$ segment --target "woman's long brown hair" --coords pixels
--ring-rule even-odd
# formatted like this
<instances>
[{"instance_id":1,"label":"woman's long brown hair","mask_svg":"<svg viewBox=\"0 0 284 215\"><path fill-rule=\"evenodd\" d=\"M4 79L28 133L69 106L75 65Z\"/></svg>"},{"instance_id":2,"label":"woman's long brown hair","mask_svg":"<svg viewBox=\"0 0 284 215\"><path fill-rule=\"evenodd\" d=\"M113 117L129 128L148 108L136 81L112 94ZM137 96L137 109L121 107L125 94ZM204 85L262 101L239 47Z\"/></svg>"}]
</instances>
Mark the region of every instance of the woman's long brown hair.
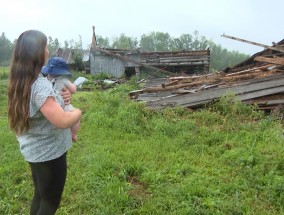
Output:
<instances>
[{"instance_id":1,"label":"woman's long brown hair","mask_svg":"<svg viewBox=\"0 0 284 215\"><path fill-rule=\"evenodd\" d=\"M30 104L31 86L38 76L45 61L45 50L47 43L47 38L42 32L34 30L30 30L22 33L17 40L14 51L13 56L12 62L10 70L10 77L8 91L8 115L9 125L12 130L18 135L23 133L27 131L30 127L29 112Z\"/></svg>"}]
</instances>

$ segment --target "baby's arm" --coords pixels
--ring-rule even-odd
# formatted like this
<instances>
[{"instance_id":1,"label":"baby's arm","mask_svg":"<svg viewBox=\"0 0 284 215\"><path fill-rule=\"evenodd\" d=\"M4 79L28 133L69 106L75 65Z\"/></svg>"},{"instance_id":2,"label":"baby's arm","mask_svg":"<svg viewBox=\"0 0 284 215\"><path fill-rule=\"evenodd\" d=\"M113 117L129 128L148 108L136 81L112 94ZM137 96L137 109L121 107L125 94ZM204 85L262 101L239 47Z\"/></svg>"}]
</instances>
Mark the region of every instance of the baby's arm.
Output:
<instances>
[{"instance_id":1,"label":"baby's arm","mask_svg":"<svg viewBox=\"0 0 284 215\"><path fill-rule=\"evenodd\" d=\"M71 80L65 79L64 78L64 82L63 82L65 87L73 94L74 93L77 91L77 86L70 81Z\"/></svg>"},{"instance_id":2,"label":"baby's arm","mask_svg":"<svg viewBox=\"0 0 284 215\"><path fill-rule=\"evenodd\" d=\"M67 86L66 84L67 89L69 89L69 90L72 94L76 92L77 90L77 86L74 84L70 82L70 84L69 82Z\"/></svg>"}]
</instances>

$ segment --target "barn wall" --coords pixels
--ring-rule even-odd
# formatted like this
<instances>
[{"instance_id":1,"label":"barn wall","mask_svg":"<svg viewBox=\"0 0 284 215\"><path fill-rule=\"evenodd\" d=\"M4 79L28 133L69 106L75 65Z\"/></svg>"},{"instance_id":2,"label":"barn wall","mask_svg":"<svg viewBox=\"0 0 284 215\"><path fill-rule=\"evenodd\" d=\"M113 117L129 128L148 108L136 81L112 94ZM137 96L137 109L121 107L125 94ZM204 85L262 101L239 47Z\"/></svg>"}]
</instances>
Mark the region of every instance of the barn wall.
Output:
<instances>
[{"instance_id":1,"label":"barn wall","mask_svg":"<svg viewBox=\"0 0 284 215\"><path fill-rule=\"evenodd\" d=\"M120 60L121 59L114 58L110 56L98 54L94 53L95 54L90 54L91 74L102 73L106 73L110 74L114 77L119 78L123 76L124 76L125 69L125 65L124 61Z\"/></svg>"},{"instance_id":2,"label":"barn wall","mask_svg":"<svg viewBox=\"0 0 284 215\"><path fill-rule=\"evenodd\" d=\"M101 50L98 49L93 51L90 63L91 65L91 74L99 73L103 72L112 74L112 76L119 78L125 75L125 71L131 69L135 70L135 67L141 67L141 64L150 66L163 69L165 67L167 71L175 73L200 74L209 73L210 55L210 50L191 51L159 52L142 52L126 50L107 49ZM134 63L138 61L138 65Z\"/></svg>"},{"instance_id":3,"label":"barn wall","mask_svg":"<svg viewBox=\"0 0 284 215\"><path fill-rule=\"evenodd\" d=\"M140 62L141 62L140 55L140 53L133 53L129 54L126 54L125 57L133 61ZM134 63L129 61L125 61L125 67L138 67L140 66Z\"/></svg>"}]
</instances>

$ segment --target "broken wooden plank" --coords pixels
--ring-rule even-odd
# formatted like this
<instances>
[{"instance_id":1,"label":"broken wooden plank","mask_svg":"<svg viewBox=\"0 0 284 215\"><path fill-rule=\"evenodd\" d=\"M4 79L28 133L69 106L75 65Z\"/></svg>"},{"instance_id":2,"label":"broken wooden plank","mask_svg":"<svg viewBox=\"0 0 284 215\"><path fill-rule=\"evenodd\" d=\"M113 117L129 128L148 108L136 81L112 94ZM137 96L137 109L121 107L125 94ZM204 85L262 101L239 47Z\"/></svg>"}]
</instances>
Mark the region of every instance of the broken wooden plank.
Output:
<instances>
[{"instance_id":1,"label":"broken wooden plank","mask_svg":"<svg viewBox=\"0 0 284 215\"><path fill-rule=\"evenodd\" d=\"M137 90L131 91L128 95L132 98L137 98L141 92L142 94L143 92L143 90L139 89L141 90Z\"/></svg>"},{"instance_id":2,"label":"broken wooden plank","mask_svg":"<svg viewBox=\"0 0 284 215\"><path fill-rule=\"evenodd\" d=\"M255 67L244 70L237 72L231 73L224 75L227 77L232 76L239 75L254 71L259 70L265 70L269 68L269 67L273 65L265 65L263 66Z\"/></svg>"},{"instance_id":3,"label":"broken wooden plank","mask_svg":"<svg viewBox=\"0 0 284 215\"><path fill-rule=\"evenodd\" d=\"M196 81L212 79L220 79L220 78L225 76L225 73L223 72L216 72L218 73L213 73L202 75L185 76L169 77L168 80L173 81L173 80L177 80L181 83L186 83Z\"/></svg>"},{"instance_id":4,"label":"broken wooden plank","mask_svg":"<svg viewBox=\"0 0 284 215\"><path fill-rule=\"evenodd\" d=\"M160 86L156 87L150 87L143 89L143 93L147 92L148 93L152 92L169 91L181 88L197 86L201 84L214 84L219 82L220 81L212 80L208 80L204 81L199 81L190 83L180 84L172 86L164 87Z\"/></svg>"},{"instance_id":5,"label":"broken wooden plank","mask_svg":"<svg viewBox=\"0 0 284 215\"><path fill-rule=\"evenodd\" d=\"M170 52L166 51L161 51L151 52L153 51L148 52L144 51L145 52L141 52L141 57L142 59L146 58L150 58L154 56L163 56L167 57L178 56L184 55L182 56L191 56L189 57L196 56L204 56L202 55L209 56L210 54L210 50L192 50L190 51L174 51Z\"/></svg>"},{"instance_id":6,"label":"broken wooden plank","mask_svg":"<svg viewBox=\"0 0 284 215\"><path fill-rule=\"evenodd\" d=\"M174 92L177 94L181 94L196 93L197 91L197 89L187 89L189 90L185 89L178 89L178 90Z\"/></svg>"},{"instance_id":7,"label":"broken wooden plank","mask_svg":"<svg viewBox=\"0 0 284 215\"><path fill-rule=\"evenodd\" d=\"M279 46L275 47L276 46L270 46L259 43L258 43L251 41L235 37L224 34L220 36L222 36L223 37L239 41L247 43L258 46L268 49L274 50L276 51L283 52L284 54L284 48L283 48Z\"/></svg>"},{"instance_id":8,"label":"broken wooden plank","mask_svg":"<svg viewBox=\"0 0 284 215\"><path fill-rule=\"evenodd\" d=\"M260 97L274 94L279 93L284 91L284 86L279 86L277 87L273 87L259 90L248 93L245 93L241 95L238 95L238 98L242 101L251 99Z\"/></svg>"},{"instance_id":9,"label":"broken wooden plank","mask_svg":"<svg viewBox=\"0 0 284 215\"><path fill-rule=\"evenodd\" d=\"M167 78L148 78L145 83L144 89L145 88L157 86L161 86L163 83L167 82Z\"/></svg>"},{"instance_id":10,"label":"broken wooden plank","mask_svg":"<svg viewBox=\"0 0 284 215\"><path fill-rule=\"evenodd\" d=\"M163 92L161 93L154 93L140 94L138 98L137 97L137 101L142 101L146 102L159 100L171 97L171 96L175 96L178 94L174 94L171 92Z\"/></svg>"},{"instance_id":11,"label":"broken wooden plank","mask_svg":"<svg viewBox=\"0 0 284 215\"><path fill-rule=\"evenodd\" d=\"M239 85L231 87L213 89L209 91L201 91L195 94L187 94L176 97L175 98L163 99L148 103L149 108L160 109L167 107L169 103L170 106L174 105L172 104L184 106L191 107L198 105L207 103L215 99L225 95L229 93L234 93L232 94L238 95L255 91L260 90L264 90L264 94L265 92L264 88L265 89L273 88L277 87L284 86L284 79L283 75L282 78L274 80L269 80L265 82L249 83L245 85ZM267 95L272 92L267 91Z\"/></svg>"},{"instance_id":12,"label":"broken wooden plank","mask_svg":"<svg viewBox=\"0 0 284 215\"><path fill-rule=\"evenodd\" d=\"M270 58L268 57L258 56L254 58L255 61L269 63L280 65L284 65L284 58L282 57L276 57Z\"/></svg>"},{"instance_id":13,"label":"broken wooden plank","mask_svg":"<svg viewBox=\"0 0 284 215\"><path fill-rule=\"evenodd\" d=\"M167 83L163 83L161 86L164 88L169 86L173 86L178 84L178 80L175 80Z\"/></svg>"},{"instance_id":14,"label":"broken wooden plank","mask_svg":"<svg viewBox=\"0 0 284 215\"><path fill-rule=\"evenodd\" d=\"M219 86L226 86L240 84L240 83L242 84L254 82L264 81L278 78L279 77L283 76L283 73L280 73L279 70L272 70L268 71L262 72L259 71L251 73L245 73L241 75L231 76L227 76L223 77L221 83L220 81Z\"/></svg>"}]
</instances>

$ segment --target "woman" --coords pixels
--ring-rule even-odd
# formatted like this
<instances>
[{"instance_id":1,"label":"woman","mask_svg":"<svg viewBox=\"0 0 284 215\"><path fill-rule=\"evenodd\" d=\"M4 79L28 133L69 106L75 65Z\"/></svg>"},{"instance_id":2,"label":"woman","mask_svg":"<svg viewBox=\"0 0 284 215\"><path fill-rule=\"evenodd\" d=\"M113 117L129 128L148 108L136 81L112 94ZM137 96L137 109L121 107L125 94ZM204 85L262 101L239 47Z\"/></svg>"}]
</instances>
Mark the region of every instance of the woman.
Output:
<instances>
[{"instance_id":1,"label":"woman","mask_svg":"<svg viewBox=\"0 0 284 215\"><path fill-rule=\"evenodd\" d=\"M63 98L55 93L50 82L41 75L41 70L48 57L49 53L47 46L47 38L42 32L34 30L29 30L21 34L16 43L11 66L10 77L10 81L8 91L8 112L9 126L15 133L19 143L21 152L31 168L32 175L34 186L34 194L30 211L31 214L54 214L59 206L66 178L67 169L66 158L66 154L72 143L70 128L72 126L80 120L82 114L80 110L76 109L71 112L64 112L64 102Z\"/></svg>"}]
</instances>

